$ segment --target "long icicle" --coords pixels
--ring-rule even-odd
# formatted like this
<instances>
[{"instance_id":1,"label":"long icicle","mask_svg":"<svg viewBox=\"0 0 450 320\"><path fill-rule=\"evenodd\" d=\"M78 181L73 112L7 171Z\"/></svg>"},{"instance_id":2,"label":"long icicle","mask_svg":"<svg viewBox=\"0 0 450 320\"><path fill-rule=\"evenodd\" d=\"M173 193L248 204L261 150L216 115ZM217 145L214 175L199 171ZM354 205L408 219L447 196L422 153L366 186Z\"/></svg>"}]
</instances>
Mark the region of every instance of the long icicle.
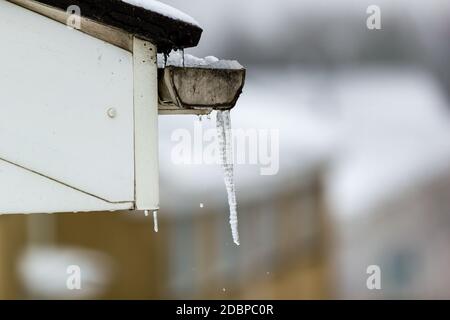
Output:
<instances>
[{"instance_id":1,"label":"long icicle","mask_svg":"<svg viewBox=\"0 0 450 320\"><path fill-rule=\"evenodd\" d=\"M220 159L224 172L224 179L227 192L230 211L230 224L234 243L240 246L238 227L237 205L236 194L234 179L234 172L232 143L231 124L230 111L217 111L217 129L220 154Z\"/></svg>"}]
</instances>

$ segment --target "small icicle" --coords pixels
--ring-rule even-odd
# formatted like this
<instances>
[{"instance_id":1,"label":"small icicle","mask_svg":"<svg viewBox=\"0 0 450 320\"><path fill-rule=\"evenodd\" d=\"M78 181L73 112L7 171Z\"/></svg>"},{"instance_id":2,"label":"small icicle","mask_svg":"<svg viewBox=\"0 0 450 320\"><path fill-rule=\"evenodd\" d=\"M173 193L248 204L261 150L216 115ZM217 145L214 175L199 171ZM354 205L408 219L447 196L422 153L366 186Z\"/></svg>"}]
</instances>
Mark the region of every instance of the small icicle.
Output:
<instances>
[{"instance_id":1,"label":"small icicle","mask_svg":"<svg viewBox=\"0 0 450 320\"><path fill-rule=\"evenodd\" d=\"M217 123L216 123L218 135L220 158L224 173L224 180L227 192L230 214L229 220L231 228L234 244L240 245L238 229L237 204L234 177L233 153L232 146L231 124L230 113L229 111L218 111L217 114Z\"/></svg>"},{"instance_id":2,"label":"small icicle","mask_svg":"<svg viewBox=\"0 0 450 320\"><path fill-rule=\"evenodd\" d=\"M166 68L167 67L168 55L165 51L163 55L164 55L164 68Z\"/></svg>"},{"instance_id":3,"label":"small icicle","mask_svg":"<svg viewBox=\"0 0 450 320\"><path fill-rule=\"evenodd\" d=\"M185 52L184 47L183 49L181 49L182 53L182 57L183 69L185 66Z\"/></svg>"},{"instance_id":4,"label":"small icicle","mask_svg":"<svg viewBox=\"0 0 450 320\"><path fill-rule=\"evenodd\" d=\"M157 234L159 230L158 225L158 211L154 210L156 211L153 211L154 226L154 230Z\"/></svg>"}]
</instances>

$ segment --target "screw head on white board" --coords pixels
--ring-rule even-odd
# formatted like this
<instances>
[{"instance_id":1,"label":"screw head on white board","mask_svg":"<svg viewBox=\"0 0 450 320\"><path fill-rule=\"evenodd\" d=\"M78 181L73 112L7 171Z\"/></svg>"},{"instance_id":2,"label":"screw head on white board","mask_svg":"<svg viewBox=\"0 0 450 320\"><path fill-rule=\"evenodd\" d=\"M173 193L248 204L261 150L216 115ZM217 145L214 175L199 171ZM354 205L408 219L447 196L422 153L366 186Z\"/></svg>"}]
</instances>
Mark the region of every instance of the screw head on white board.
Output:
<instances>
[{"instance_id":1,"label":"screw head on white board","mask_svg":"<svg viewBox=\"0 0 450 320\"><path fill-rule=\"evenodd\" d=\"M117 116L117 112L115 108L109 108L107 111L107 115L111 118L115 118Z\"/></svg>"}]
</instances>

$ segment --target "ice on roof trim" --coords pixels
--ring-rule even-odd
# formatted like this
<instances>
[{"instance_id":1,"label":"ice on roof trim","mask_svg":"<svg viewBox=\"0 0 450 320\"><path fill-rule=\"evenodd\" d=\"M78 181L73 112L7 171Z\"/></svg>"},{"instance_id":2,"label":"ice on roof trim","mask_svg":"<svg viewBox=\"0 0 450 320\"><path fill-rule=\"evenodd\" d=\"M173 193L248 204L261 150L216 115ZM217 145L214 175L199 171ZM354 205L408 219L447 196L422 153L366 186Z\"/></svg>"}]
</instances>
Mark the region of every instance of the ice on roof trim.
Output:
<instances>
[{"instance_id":1,"label":"ice on roof trim","mask_svg":"<svg viewBox=\"0 0 450 320\"><path fill-rule=\"evenodd\" d=\"M177 9L165 4L155 0L122 0L122 1L131 5L155 12L170 18L176 20L182 21L196 26L200 26L198 22L193 18L187 14Z\"/></svg>"}]
</instances>

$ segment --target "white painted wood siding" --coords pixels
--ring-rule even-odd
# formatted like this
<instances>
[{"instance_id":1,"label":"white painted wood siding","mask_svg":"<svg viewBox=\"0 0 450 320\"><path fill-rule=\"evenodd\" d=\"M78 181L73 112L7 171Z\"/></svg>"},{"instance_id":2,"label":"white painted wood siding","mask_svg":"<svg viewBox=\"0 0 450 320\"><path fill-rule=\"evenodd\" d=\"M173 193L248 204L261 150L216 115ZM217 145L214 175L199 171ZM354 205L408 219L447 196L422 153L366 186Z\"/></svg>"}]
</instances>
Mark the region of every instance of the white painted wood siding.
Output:
<instances>
[{"instance_id":1,"label":"white painted wood siding","mask_svg":"<svg viewBox=\"0 0 450 320\"><path fill-rule=\"evenodd\" d=\"M16 213L113 210L133 208L135 200L133 62L133 57L131 53L85 34L68 28L64 25L5 1L0 2L0 213ZM107 110L114 107L117 114L115 118L108 117Z\"/></svg>"}]
</instances>

